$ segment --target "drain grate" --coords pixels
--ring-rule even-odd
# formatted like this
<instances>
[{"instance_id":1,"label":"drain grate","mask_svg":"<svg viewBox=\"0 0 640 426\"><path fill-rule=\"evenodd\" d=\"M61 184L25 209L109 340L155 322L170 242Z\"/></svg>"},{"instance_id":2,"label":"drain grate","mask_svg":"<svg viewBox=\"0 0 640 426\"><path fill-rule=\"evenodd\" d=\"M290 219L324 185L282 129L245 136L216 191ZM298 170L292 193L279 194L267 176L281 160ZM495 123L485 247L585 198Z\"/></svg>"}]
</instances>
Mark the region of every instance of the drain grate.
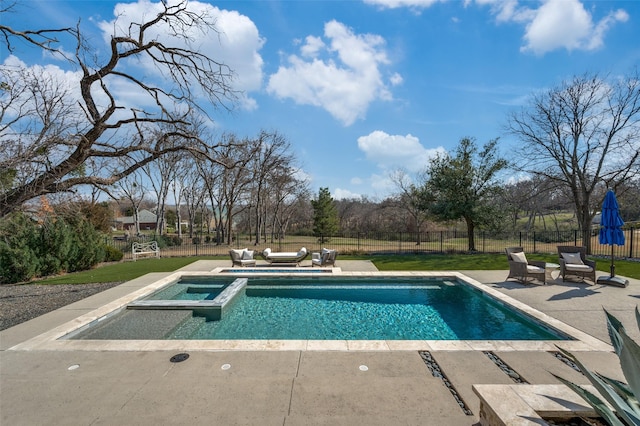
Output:
<instances>
[{"instance_id":1,"label":"drain grate","mask_svg":"<svg viewBox=\"0 0 640 426\"><path fill-rule=\"evenodd\" d=\"M170 362L175 363L183 362L189 358L189 354L185 353L180 353L175 355L170 358Z\"/></svg>"},{"instance_id":2,"label":"drain grate","mask_svg":"<svg viewBox=\"0 0 640 426\"><path fill-rule=\"evenodd\" d=\"M435 360L432 356L430 352L426 351L418 351L421 357L433 376L441 379L452 395L464 413L469 416L473 415L472 411L468 407L464 401L454 387Z\"/></svg>"},{"instance_id":3,"label":"drain grate","mask_svg":"<svg viewBox=\"0 0 640 426\"><path fill-rule=\"evenodd\" d=\"M513 369L494 353L490 351L483 351L484 354L491 360L506 374L516 383L521 384L529 384L529 382L521 376Z\"/></svg>"},{"instance_id":4,"label":"drain grate","mask_svg":"<svg viewBox=\"0 0 640 426\"><path fill-rule=\"evenodd\" d=\"M582 374L584 374L580 368L572 361L563 354L560 352L556 351L552 351L551 354L565 364L576 371Z\"/></svg>"}]
</instances>

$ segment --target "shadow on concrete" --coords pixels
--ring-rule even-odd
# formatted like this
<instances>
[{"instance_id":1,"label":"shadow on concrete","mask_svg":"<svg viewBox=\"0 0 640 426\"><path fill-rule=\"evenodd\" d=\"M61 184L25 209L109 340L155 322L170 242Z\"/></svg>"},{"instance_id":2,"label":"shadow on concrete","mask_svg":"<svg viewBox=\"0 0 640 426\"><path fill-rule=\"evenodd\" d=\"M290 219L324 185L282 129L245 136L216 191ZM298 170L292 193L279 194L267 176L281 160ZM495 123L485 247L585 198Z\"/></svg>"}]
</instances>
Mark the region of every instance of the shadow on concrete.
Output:
<instances>
[{"instance_id":1,"label":"shadow on concrete","mask_svg":"<svg viewBox=\"0 0 640 426\"><path fill-rule=\"evenodd\" d=\"M566 300L570 299L587 297L599 294L601 293L590 288L577 287L561 293L554 295L547 300L549 301Z\"/></svg>"}]
</instances>

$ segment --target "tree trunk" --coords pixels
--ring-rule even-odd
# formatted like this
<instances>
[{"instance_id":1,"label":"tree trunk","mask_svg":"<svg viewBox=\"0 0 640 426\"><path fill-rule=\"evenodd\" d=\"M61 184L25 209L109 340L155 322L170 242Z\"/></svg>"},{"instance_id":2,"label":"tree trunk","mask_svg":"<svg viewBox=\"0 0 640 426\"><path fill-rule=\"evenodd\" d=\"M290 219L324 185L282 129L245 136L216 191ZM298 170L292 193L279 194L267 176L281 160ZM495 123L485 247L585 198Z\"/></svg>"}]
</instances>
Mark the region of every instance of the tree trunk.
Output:
<instances>
[{"instance_id":1,"label":"tree trunk","mask_svg":"<svg viewBox=\"0 0 640 426\"><path fill-rule=\"evenodd\" d=\"M476 251L475 244L474 231L475 225L472 219L470 218L465 218L466 224L467 224L468 244L468 248L470 252L474 252Z\"/></svg>"}]
</instances>

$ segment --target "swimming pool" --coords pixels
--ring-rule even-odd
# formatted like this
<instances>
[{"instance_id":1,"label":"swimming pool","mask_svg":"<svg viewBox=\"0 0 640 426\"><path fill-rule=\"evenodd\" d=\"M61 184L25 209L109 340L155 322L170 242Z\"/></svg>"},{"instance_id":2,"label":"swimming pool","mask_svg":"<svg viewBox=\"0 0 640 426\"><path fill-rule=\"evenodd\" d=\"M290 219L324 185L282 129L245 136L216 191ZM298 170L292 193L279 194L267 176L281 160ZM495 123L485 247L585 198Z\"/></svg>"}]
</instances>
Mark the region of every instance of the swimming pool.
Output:
<instances>
[{"instance_id":1,"label":"swimming pool","mask_svg":"<svg viewBox=\"0 0 640 426\"><path fill-rule=\"evenodd\" d=\"M155 304L146 300L141 309L124 309L94 325L68 336L72 339L142 340L147 339L176 340L464 340L565 340L570 338L454 277L345 277L341 276L289 277L257 277L244 278L247 286L237 285L234 295L221 294L211 299L200 299L180 305L161 300ZM208 277L189 280L204 288L226 284L235 277ZM175 286L184 287L184 283L175 283L152 296L176 293ZM223 297L226 304L221 316L218 297ZM219 312L209 315L215 305ZM126 308L136 307L134 302Z\"/></svg>"}]
</instances>

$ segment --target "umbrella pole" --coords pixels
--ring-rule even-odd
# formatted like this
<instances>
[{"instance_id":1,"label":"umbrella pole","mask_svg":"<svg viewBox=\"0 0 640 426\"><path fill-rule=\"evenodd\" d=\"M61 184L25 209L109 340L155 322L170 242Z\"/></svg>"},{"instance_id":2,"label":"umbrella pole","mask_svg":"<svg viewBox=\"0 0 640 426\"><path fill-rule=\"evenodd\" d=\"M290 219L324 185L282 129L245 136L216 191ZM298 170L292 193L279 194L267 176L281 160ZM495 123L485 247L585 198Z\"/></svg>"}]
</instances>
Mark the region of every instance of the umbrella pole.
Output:
<instances>
[{"instance_id":1,"label":"umbrella pole","mask_svg":"<svg viewBox=\"0 0 640 426\"><path fill-rule=\"evenodd\" d=\"M610 276L613 277L615 276L615 272L614 257L614 246L615 245L611 244L611 261L610 272Z\"/></svg>"}]
</instances>

